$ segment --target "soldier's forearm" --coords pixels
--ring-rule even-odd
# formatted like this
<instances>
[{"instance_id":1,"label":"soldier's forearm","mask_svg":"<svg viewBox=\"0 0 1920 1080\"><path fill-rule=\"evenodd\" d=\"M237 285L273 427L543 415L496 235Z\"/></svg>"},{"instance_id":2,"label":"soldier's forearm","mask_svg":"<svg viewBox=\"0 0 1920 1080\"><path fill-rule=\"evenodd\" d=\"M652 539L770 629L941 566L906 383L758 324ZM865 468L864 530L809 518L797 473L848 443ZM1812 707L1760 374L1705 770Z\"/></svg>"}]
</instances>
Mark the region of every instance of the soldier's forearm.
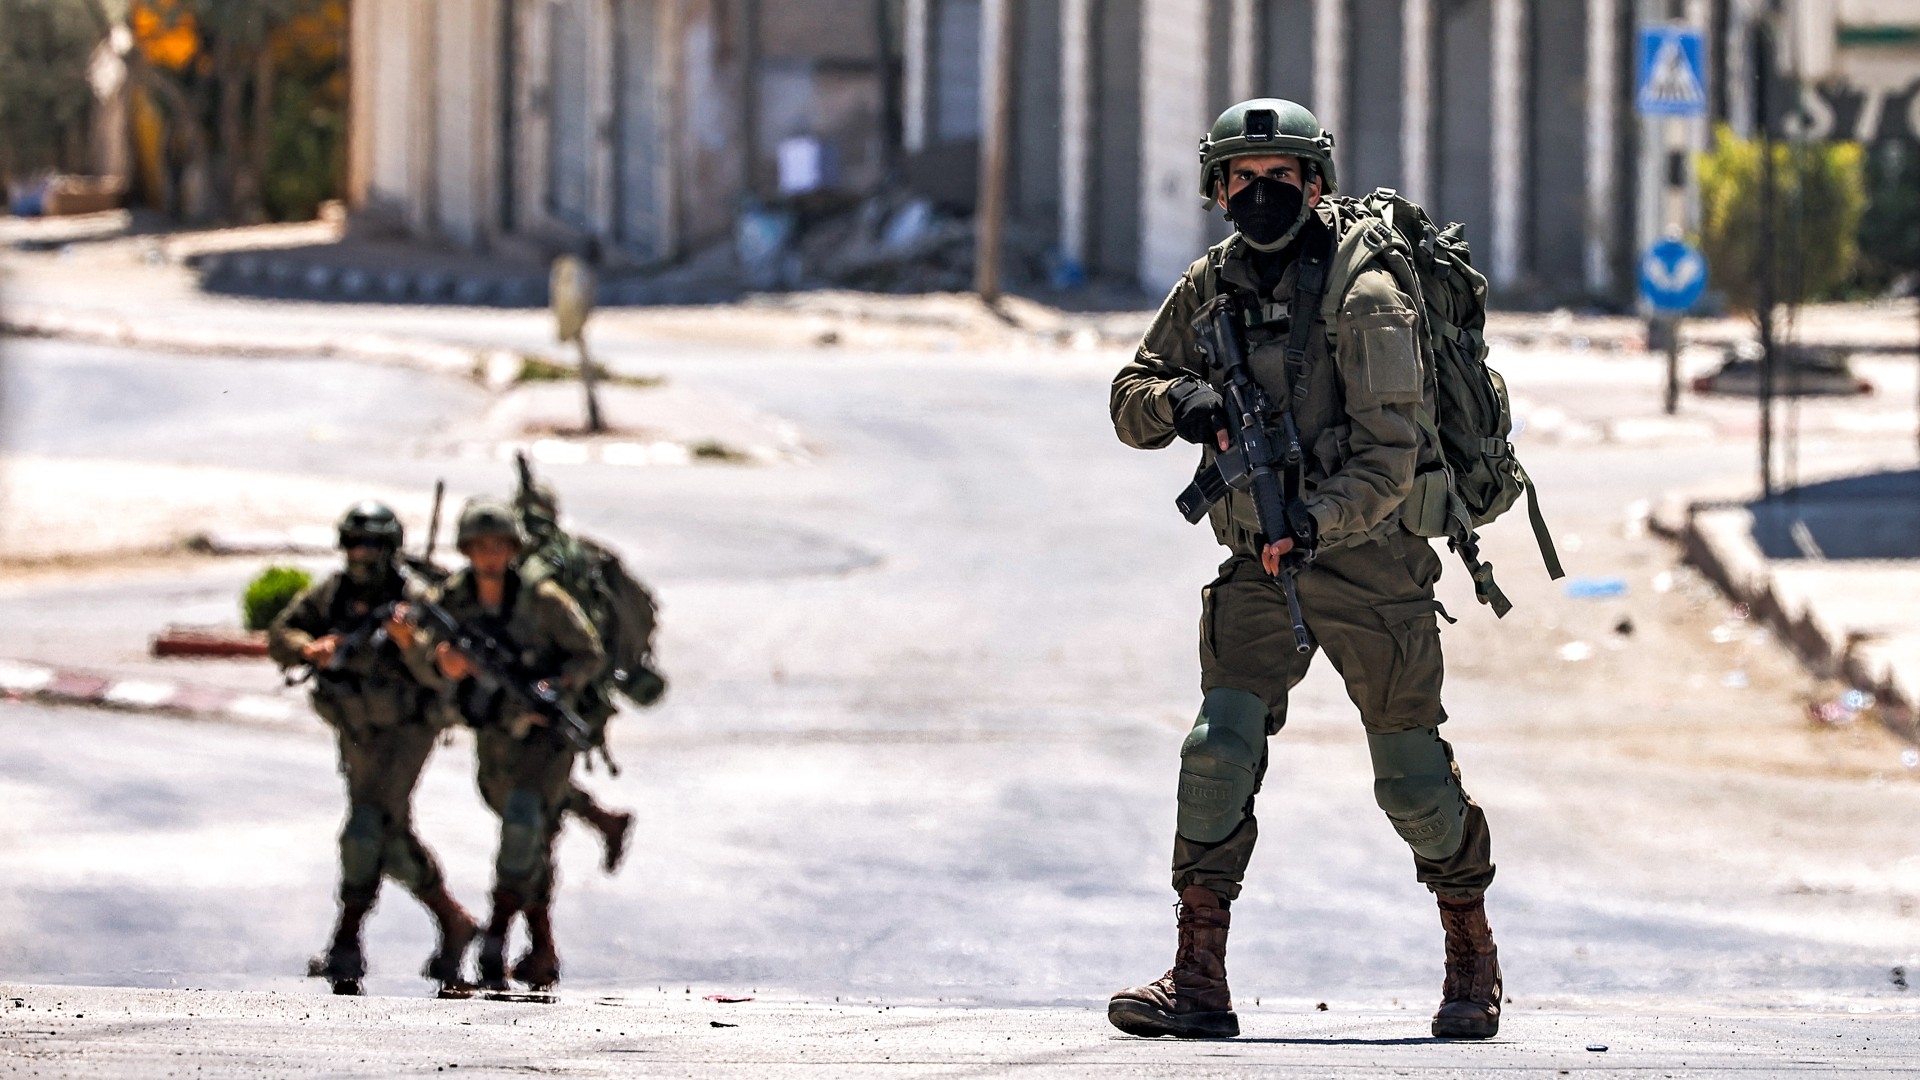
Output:
<instances>
[{"instance_id":1,"label":"soldier's forearm","mask_svg":"<svg viewBox=\"0 0 1920 1080\"><path fill-rule=\"evenodd\" d=\"M1123 373L1114 383L1110 400L1110 410L1116 433L1123 443L1138 449L1160 449L1170 444L1176 436L1167 391L1180 376L1167 376Z\"/></svg>"}]
</instances>

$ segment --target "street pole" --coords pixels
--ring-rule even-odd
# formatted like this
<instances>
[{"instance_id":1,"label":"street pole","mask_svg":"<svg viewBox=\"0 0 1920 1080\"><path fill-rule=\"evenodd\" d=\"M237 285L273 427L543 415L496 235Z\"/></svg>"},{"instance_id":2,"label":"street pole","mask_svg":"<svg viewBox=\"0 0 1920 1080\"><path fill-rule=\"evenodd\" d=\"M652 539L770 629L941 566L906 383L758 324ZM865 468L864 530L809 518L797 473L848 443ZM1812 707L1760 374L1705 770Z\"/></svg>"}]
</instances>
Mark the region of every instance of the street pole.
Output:
<instances>
[{"instance_id":1,"label":"street pole","mask_svg":"<svg viewBox=\"0 0 1920 1080\"><path fill-rule=\"evenodd\" d=\"M1681 316L1673 316L1667 320L1664 330L1666 345L1666 371L1665 412L1668 416L1677 414L1680 387L1679 370Z\"/></svg>"},{"instance_id":2,"label":"street pole","mask_svg":"<svg viewBox=\"0 0 1920 1080\"><path fill-rule=\"evenodd\" d=\"M986 112L981 149L979 199L976 214L975 292L989 305L999 300L999 267L1005 212L1007 150L1010 136L1013 81L1014 23L1018 11L1012 0L988 0L982 7L984 27L990 34L990 56L984 84Z\"/></svg>"},{"instance_id":3,"label":"street pole","mask_svg":"<svg viewBox=\"0 0 1920 1080\"><path fill-rule=\"evenodd\" d=\"M1757 292L1761 361L1759 397L1759 450L1762 499L1770 499L1773 493L1772 454L1775 369L1774 315L1776 283L1775 205L1777 180L1775 171L1771 88L1774 60L1774 42L1770 23L1763 17L1754 21L1752 41L1756 120L1759 131L1761 154L1760 222L1758 227L1760 279Z\"/></svg>"}]
</instances>

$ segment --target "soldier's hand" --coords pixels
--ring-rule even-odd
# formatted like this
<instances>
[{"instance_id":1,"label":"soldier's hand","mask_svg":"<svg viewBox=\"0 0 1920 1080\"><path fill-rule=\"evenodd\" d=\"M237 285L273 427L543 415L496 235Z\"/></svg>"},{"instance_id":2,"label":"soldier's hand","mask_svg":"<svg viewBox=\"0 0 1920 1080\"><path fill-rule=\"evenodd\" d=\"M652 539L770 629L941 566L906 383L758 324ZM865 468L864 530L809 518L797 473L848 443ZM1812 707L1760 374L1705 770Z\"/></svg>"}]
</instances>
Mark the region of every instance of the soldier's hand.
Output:
<instances>
[{"instance_id":1,"label":"soldier's hand","mask_svg":"<svg viewBox=\"0 0 1920 1080\"><path fill-rule=\"evenodd\" d=\"M1294 550L1296 545L1292 537L1284 537L1278 541L1266 545L1261 552L1261 565L1269 576L1278 577L1281 571L1281 561L1284 556Z\"/></svg>"},{"instance_id":2,"label":"soldier's hand","mask_svg":"<svg viewBox=\"0 0 1920 1080\"><path fill-rule=\"evenodd\" d=\"M319 637L301 648L301 655L304 660L315 666L324 666L330 662L340 643L340 635L335 634Z\"/></svg>"},{"instance_id":3,"label":"soldier's hand","mask_svg":"<svg viewBox=\"0 0 1920 1080\"><path fill-rule=\"evenodd\" d=\"M1196 444L1219 443L1225 449L1226 416L1222 397L1215 389L1200 379L1188 376L1173 383L1167 391L1174 429L1182 439Z\"/></svg>"},{"instance_id":4,"label":"soldier's hand","mask_svg":"<svg viewBox=\"0 0 1920 1080\"><path fill-rule=\"evenodd\" d=\"M473 675L473 664L464 654L453 648L451 644L443 642L435 650L435 662L442 675L451 680L458 681Z\"/></svg>"},{"instance_id":5,"label":"soldier's hand","mask_svg":"<svg viewBox=\"0 0 1920 1080\"><path fill-rule=\"evenodd\" d=\"M404 650L413 647L415 640L415 629L409 620L411 613L408 605L401 603L395 605L392 615L386 625L387 635L398 647Z\"/></svg>"}]
</instances>

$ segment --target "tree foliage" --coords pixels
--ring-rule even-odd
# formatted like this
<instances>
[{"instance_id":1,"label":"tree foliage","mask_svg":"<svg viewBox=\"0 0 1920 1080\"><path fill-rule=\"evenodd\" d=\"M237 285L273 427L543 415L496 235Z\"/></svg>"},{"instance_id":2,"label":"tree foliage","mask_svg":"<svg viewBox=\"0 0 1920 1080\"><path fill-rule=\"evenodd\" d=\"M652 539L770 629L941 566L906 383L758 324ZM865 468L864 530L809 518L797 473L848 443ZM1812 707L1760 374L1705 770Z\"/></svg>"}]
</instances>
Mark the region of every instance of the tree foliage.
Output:
<instances>
[{"instance_id":1,"label":"tree foliage","mask_svg":"<svg viewBox=\"0 0 1920 1080\"><path fill-rule=\"evenodd\" d=\"M1762 152L1759 140L1739 139L1724 125L1715 131L1713 148L1701 157L1700 172L1704 247L1715 283L1737 310L1756 313L1762 276L1760 253L1763 230L1771 231L1775 249L1775 298L1789 307L1834 296L1851 280L1859 255L1859 230L1866 203L1862 148L1856 143L1774 143L1776 193L1770 224L1762 215Z\"/></svg>"},{"instance_id":2,"label":"tree foliage","mask_svg":"<svg viewBox=\"0 0 1920 1080\"><path fill-rule=\"evenodd\" d=\"M1920 273L1920 148L1903 141L1888 141L1874 148L1867 159L1866 178L1869 200L1861 223L1862 284L1876 290L1885 288L1901 275Z\"/></svg>"},{"instance_id":3,"label":"tree foliage","mask_svg":"<svg viewBox=\"0 0 1920 1080\"><path fill-rule=\"evenodd\" d=\"M87 157L93 92L88 80L89 60L107 33L90 8L91 0L0 0L0 180L15 180L41 172L82 169Z\"/></svg>"},{"instance_id":4,"label":"tree foliage","mask_svg":"<svg viewBox=\"0 0 1920 1080\"><path fill-rule=\"evenodd\" d=\"M189 220L252 220L311 216L318 203L338 192L344 163L346 82L346 0L132 0L127 17L136 44L129 63L144 101L135 122L148 198Z\"/></svg>"}]
</instances>

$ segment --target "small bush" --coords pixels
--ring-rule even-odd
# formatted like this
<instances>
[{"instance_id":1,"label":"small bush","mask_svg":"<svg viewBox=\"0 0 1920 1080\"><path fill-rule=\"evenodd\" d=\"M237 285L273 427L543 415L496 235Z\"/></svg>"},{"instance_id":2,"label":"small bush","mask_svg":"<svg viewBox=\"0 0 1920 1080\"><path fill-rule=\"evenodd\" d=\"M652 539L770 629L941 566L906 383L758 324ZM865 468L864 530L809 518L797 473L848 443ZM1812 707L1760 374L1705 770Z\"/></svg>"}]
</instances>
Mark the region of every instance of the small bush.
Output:
<instances>
[{"instance_id":1,"label":"small bush","mask_svg":"<svg viewBox=\"0 0 1920 1080\"><path fill-rule=\"evenodd\" d=\"M1920 271L1920 152L1911 144L1890 141L1874 147L1865 166L1869 200L1860 228L1862 284L1875 292L1884 290L1902 275Z\"/></svg>"},{"instance_id":2,"label":"small bush","mask_svg":"<svg viewBox=\"0 0 1920 1080\"><path fill-rule=\"evenodd\" d=\"M1775 252L1775 299L1787 307L1836 296L1851 278L1859 255L1858 232L1867 199L1862 147L1853 143L1775 143L1773 149L1776 183L1772 222L1763 226L1761 211L1762 154L1759 141L1737 138L1724 124L1715 131L1714 147L1700 159L1700 179L1703 221L1702 242L1715 285L1740 312L1757 313L1760 277L1760 241L1764 227L1772 232Z\"/></svg>"},{"instance_id":3,"label":"small bush","mask_svg":"<svg viewBox=\"0 0 1920 1080\"><path fill-rule=\"evenodd\" d=\"M295 567L269 566L249 583L242 597L243 622L248 630L264 630L304 590L310 586L312 579L306 571Z\"/></svg>"}]
</instances>

